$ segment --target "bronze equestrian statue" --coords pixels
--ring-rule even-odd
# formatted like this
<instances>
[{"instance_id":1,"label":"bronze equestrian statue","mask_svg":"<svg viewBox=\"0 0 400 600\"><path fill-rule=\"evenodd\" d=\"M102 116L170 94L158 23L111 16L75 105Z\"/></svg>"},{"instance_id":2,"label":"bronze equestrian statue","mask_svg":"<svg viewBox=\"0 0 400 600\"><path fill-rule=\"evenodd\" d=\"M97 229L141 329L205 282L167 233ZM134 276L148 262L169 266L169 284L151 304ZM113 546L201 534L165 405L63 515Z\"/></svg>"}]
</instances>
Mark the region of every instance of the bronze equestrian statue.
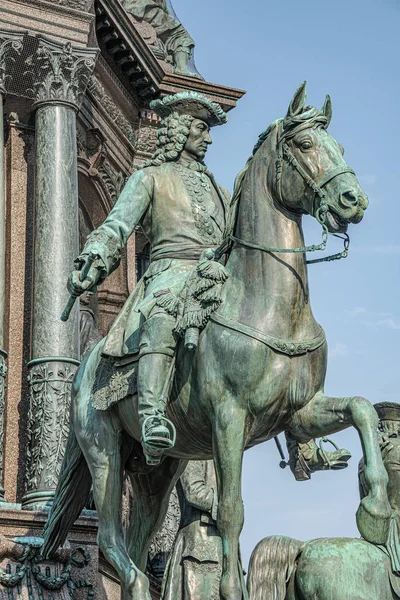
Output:
<instances>
[{"instance_id":1,"label":"bronze equestrian statue","mask_svg":"<svg viewBox=\"0 0 400 600\"><path fill-rule=\"evenodd\" d=\"M224 562L220 591L222 600L237 600L248 597L239 565L238 544L244 516L241 494L242 459L244 450L286 431L300 444L354 425L359 433L363 448L368 495L361 501L357 516L364 538L376 543L386 543L391 513L386 491L387 474L383 465L376 431L378 418L371 404L362 397L331 398L323 394L328 352L324 333L311 314L305 252L325 248L328 233L345 234L349 223L360 223L368 202L354 174L344 160L342 147L326 132L332 115L329 96L322 110L305 105L305 83L296 92L284 119L276 121L260 136L253 153L236 181L232 202L202 162L209 140L209 127L226 119L221 109L200 96L186 93L155 102L152 106L162 118L158 139L159 147L150 163L133 175L104 225L91 234L68 286L74 295L101 282L118 265L121 249L139 220L152 246L151 265L108 334L84 360L74 380L70 434L54 503L45 531L44 555L50 556L64 540L83 507L93 480L93 492L99 519L98 545L120 576L122 600L150 600L148 582L144 572L150 541L162 522L172 489L189 460L214 459L218 485L217 525L222 539ZM119 511L123 469L130 474L136 502L125 539ZM305 247L301 224L302 214L311 214L322 225L323 239L320 245Z\"/></svg>"},{"instance_id":2,"label":"bronze equestrian statue","mask_svg":"<svg viewBox=\"0 0 400 600\"><path fill-rule=\"evenodd\" d=\"M397 600L400 596L400 548L399 525L400 503L400 405L393 403L380 403L375 406L380 419L380 444L384 463L389 476L388 494L392 512L389 538L385 545L374 545L363 539L341 538L321 538L304 543L291 538L280 536L272 536L264 539L256 546L250 561L248 582L249 600ZM368 493L368 486L365 481L363 460L361 461L359 477L361 499Z\"/></svg>"}]
</instances>

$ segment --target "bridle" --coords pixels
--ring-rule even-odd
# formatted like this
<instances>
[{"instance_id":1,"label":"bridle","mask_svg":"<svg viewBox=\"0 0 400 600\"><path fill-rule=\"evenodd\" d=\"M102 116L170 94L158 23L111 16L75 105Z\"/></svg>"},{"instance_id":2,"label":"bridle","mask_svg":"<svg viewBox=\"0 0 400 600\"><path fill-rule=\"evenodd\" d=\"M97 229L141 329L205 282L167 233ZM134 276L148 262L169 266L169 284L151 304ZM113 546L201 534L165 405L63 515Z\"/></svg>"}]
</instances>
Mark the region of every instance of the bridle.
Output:
<instances>
[{"instance_id":1,"label":"bridle","mask_svg":"<svg viewBox=\"0 0 400 600\"><path fill-rule=\"evenodd\" d=\"M322 227L322 242L317 245L312 245L295 248L276 248L264 246L254 242L243 240L231 234L230 240L248 248L259 250L264 252L283 253L305 253L309 252L322 251L326 249L329 233L326 223L327 215L329 208L326 199L326 193L323 188L336 177L343 174L348 173L355 175L354 171L348 166L342 167L337 167L328 171L318 182L308 175L292 153L287 143L285 134L282 130L282 121L277 124L278 149L276 163L276 178L278 198L282 204L282 178L283 168L285 163L297 171L306 184L314 191L314 206L317 198L320 199L319 207L314 212L315 217ZM306 264L313 264L338 260L348 257L350 239L347 233L341 234L331 234L344 241L344 248L342 252L318 259L308 260Z\"/></svg>"}]
</instances>

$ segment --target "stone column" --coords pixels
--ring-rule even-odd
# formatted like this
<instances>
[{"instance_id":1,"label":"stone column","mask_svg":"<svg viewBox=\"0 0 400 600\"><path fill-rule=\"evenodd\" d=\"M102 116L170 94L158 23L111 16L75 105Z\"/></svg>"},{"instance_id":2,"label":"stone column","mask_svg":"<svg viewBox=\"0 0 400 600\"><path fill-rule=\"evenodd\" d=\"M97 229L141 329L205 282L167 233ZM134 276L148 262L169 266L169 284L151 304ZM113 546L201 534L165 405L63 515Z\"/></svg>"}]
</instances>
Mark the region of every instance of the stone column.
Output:
<instances>
[{"instance_id":1,"label":"stone column","mask_svg":"<svg viewBox=\"0 0 400 600\"><path fill-rule=\"evenodd\" d=\"M63 46L40 37L37 52L26 61L32 70L36 112L35 220L32 350L29 364L30 402L28 425L29 442L27 466L27 491L23 499L23 509L43 508L51 502L57 482L69 429L70 397L72 380L79 362L79 308L77 302L67 323L61 322L60 317L69 296L65 285L79 251L76 113L82 101L88 80L94 68L97 51L93 49L77 49L68 44Z\"/></svg>"},{"instance_id":2,"label":"stone column","mask_svg":"<svg viewBox=\"0 0 400 600\"><path fill-rule=\"evenodd\" d=\"M6 400L6 381L7 367L6 365L7 353L4 348L5 318L5 303L6 287L5 256L6 252L5 241L5 174L4 151L4 109L3 104L7 90L5 85L11 76L9 72L8 66L22 50L22 34L3 31L0 31L0 502L4 502L4 493L3 453L4 439L4 424Z\"/></svg>"}]
</instances>

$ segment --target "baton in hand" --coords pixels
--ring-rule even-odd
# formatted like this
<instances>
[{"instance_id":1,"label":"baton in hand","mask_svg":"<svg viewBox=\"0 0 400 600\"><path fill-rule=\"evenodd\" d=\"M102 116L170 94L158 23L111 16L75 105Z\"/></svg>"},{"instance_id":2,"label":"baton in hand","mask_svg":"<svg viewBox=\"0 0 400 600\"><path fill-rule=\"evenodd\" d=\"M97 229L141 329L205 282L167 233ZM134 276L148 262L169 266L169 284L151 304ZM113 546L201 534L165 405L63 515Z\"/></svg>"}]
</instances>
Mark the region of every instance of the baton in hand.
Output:
<instances>
[{"instance_id":1,"label":"baton in hand","mask_svg":"<svg viewBox=\"0 0 400 600\"><path fill-rule=\"evenodd\" d=\"M96 257L96 255L92 253L89 253L88 259L80 272L79 279L81 282L85 280L94 261ZM69 319L70 313L74 305L75 301L78 296L74 295L70 295L70 297L67 303L61 316L61 321L65 322Z\"/></svg>"}]
</instances>

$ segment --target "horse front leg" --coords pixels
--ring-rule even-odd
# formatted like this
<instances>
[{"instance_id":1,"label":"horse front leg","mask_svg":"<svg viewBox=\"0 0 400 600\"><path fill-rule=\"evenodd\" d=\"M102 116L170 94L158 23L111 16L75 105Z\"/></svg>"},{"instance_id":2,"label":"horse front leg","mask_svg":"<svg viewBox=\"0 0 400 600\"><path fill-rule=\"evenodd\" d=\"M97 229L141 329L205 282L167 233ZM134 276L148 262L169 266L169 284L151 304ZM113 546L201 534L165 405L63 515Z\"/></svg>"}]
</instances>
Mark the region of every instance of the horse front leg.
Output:
<instances>
[{"instance_id":1,"label":"horse front leg","mask_svg":"<svg viewBox=\"0 0 400 600\"><path fill-rule=\"evenodd\" d=\"M242 463L243 459L246 412L223 400L215 413L213 428L213 443L214 461L217 479L218 495L217 527L222 540L223 554L223 564L220 591L222 600L239 600L248 596L242 584L243 578L239 570L240 566L239 555L239 537L243 527L244 519L244 510L241 489Z\"/></svg>"},{"instance_id":2,"label":"horse front leg","mask_svg":"<svg viewBox=\"0 0 400 600\"><path fill-rule=\"evenodd\" d=\"M387 492L388 476L382 460L378 439L378 426L379 420L376 411L368 400L360 396L339 398L330 397L320 391L307 405L295 414L290 430L297 439L320 437L340 431L352 425L357 429L361 441L365 465L365 478L369 491L368 495L361 501L357 514L357 526L362 536L371 543L381 544L385 543L387 539L391 510L388 500Z\"/></svg>"}]
</instances>

